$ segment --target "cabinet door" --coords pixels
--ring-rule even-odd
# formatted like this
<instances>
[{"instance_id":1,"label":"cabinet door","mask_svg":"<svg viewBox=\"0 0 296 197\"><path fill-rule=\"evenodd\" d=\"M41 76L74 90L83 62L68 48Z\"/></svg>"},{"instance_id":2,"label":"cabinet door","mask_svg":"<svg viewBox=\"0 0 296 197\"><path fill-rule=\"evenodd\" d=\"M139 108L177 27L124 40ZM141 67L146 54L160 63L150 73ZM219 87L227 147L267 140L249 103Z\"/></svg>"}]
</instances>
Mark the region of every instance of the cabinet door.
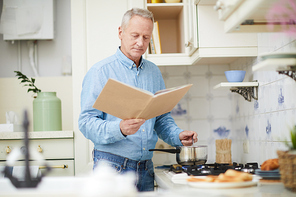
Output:
<instances>
[{"instance_id":1,"label":"cabinet door","mask_svg":"<svg viewBox=\"0 0 296 197\"><path fill-rule=\"evenodd\" d=\"M46 159L45 164L51 167L51 171L44 175L47 177L67 176L74 176L74 160L47 160ZM39 163L39 162L34 161L30 161L30 166L39 166L40 171L43 176L46 171L45 166L41 166L44 165ZM16 161L14 164L14 166L25 166L24 161ZM6 162L0 162L0 166L4 166L7 165Z\"/></svg>"},{"instance_id":2,"label":"cabinet door","mask_svg":"<svg viewBox=\"0 0 296 197\"><path fill-rule=\"evenodd\" d=\"M197 49L199 45L198 37L197 14L197 8L196 1L194 0L188 0L183 3L185 3L184 8L186 10L185 13L185 20L184 25L185 23L185 29L187 33L186 37L185 38L185 42L184 46L186 47L186 53L190 55Z\"/></svg>"}]
</instances>

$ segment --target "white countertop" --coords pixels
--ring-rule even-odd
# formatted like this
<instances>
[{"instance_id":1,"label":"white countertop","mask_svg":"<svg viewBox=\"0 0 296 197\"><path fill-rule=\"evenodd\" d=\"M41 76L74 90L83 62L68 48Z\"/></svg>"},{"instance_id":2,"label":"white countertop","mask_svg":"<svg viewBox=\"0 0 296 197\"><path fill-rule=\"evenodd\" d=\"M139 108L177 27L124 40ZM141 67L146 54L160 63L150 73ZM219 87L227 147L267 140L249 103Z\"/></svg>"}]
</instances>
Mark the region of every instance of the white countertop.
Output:
<instances>
[{"instance_id":1,"label":"white countertop","mask_svg":"<svg viewBox=\"0 0 296 197\"><path fill-rule=\"evenodd\" d=\"M143 192L133 193L128 197L159 197L157 196L166 197L191 197L195 196L202 197L264 197L271 196L292 197L296 196L296 193L293 193L284 188L283 183L260 183L256 186L247 188L225 189L202 189L194 188L186 184L176 184L172 182L168 178L163 172L163 170L157 169L155 171L155 179L158 186L154 192ZM86 191L85 184L89 179L85 177L44 177L37 188L27 189L16 189L7 178L0 178L0 197L36 197L43 196L58 197L82 197L87 196L82 191ZM98 196L107 196L105 195L101 195L98 189Z\"/></svg>"},{"instance_id":2,"label":"white countertop","mask_svg":"<svg viewBox=\"0 0 296 197\"><path fill-rule=\"evenodd\" d=\"M51 139L68 138L74 138L74 132L72 131L33 131L32 132L28 132L28 135L29 139ZM0 140L11 140L24 139L25 133L23 132L0 132Z\"/></svg>"},{"instance_id":3,"label":"white countertop","mask_svg":"<svg viewBox=\"0 0 296 197\"><path fill-rule=\"evenodd\" d=\"M245 188L223 189L205 189L195 188L190 186L186 184L178 184L174 183L165 175L164 170L160 169L155 169L155 180L160 190L167 190L171 191L175 194L183 195L181 197L193 196L204 197L202 196L209 197L213 196L218 197L240 197L238 196L247 197L264 197L268 196L295 197L296 193L290 192L289 190L285 189L284 185L280 182L276 183L262 183L259 181L257 186L249 187Z\"/></svg>"}]
</instances>

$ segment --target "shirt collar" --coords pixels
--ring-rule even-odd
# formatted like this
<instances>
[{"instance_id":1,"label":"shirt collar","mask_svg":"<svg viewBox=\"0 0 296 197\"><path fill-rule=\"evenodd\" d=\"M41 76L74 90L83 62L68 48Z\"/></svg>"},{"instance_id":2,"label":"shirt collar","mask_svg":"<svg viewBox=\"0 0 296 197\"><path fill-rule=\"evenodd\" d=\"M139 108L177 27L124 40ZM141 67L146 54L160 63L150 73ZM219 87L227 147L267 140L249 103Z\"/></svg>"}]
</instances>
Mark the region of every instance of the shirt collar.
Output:
<instances>
[{"instance_id":1,"label":"shirt collar","mask_svg":"<svg viewBox=\"0 0 296 197\"><path fill-rule=\"evenodd\" d=\"M124 55L120 49L120 46L117 50L116 54L117 56L120 60L121 61L125 64L123 65L130 69L132 69L137 66L136 65L134 62L135 61L133 61ZM141 57L140 61L139 68L143 69L144 61L143 62L143 57Z\"/></svg>"}]
</instances>

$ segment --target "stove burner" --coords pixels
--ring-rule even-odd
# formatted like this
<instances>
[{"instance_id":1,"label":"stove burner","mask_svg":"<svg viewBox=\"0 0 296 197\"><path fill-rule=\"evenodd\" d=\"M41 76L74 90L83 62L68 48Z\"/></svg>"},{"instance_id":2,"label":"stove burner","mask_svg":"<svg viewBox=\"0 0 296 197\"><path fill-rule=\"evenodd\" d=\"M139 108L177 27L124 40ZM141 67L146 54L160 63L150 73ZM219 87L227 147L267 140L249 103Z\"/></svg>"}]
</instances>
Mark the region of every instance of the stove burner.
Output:
<instances>
[{"instance_id":1,"label":"stove burner","mask_svg":"<svg viewBox=\"0 0 296 197\"><path fill-rule=\"evenodd\" d=\"M190 165L184 166L183 166L176 164L171 166L170 171L172 171L176 173L180 173L183 171L187 173L189 175L198 176L215 175L219 175L220 173L224 173L229 169L233 169L239 171L243 171L254 174L256 168L257 170L258 168L258 164L256 163L248 163L244 165L243 164L239 164L235 162L231 163L233 164L220 164L216 163L212 164L196 165L188 166Z\"/></svg>"},{"instance_id":2,"label":"stove burner","mask_svg":"<svg viewBox=\"0 0 296 197\"><path fill-rule=\"evenodd\" d=\"M170 166L170 171L172 171L176 173L182 173L183 172L182 167L182 165L176 164Z\"/></svg>"}]
</instances>

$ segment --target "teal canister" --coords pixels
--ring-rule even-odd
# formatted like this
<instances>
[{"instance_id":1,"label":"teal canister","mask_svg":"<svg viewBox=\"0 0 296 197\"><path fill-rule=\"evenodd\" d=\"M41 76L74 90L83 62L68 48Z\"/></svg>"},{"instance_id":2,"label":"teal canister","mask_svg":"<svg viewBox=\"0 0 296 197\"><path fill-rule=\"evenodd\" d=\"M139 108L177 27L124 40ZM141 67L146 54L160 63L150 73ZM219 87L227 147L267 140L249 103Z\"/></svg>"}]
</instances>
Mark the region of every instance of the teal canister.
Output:
<instances>
[{"instance_id":1,"label":"teal canister","mask_svg":"<svg viewBox=\"0 0 296 197\"><path fill-rule=\"evenodd\" d=\"M37 94L37 98L34 99L33 104L33 130L36 131L61 131L62 129L62 121L61 104L61 100L56 96L56 92L38 92Z\"/></svg>"}]
</instances>

